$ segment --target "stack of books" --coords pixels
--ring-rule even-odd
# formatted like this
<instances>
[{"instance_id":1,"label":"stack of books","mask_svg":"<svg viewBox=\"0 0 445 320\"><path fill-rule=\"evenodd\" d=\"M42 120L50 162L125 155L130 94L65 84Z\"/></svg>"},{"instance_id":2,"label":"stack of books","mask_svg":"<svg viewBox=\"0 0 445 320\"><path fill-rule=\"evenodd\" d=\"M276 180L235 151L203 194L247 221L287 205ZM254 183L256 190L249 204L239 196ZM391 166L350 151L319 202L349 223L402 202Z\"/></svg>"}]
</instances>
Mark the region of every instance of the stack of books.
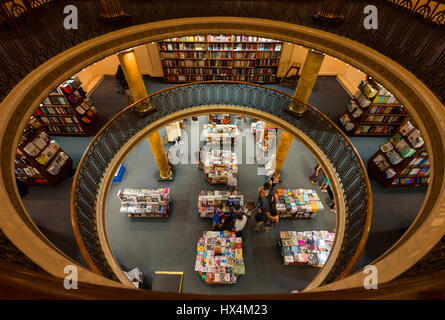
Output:
<instances>
[{"instance_id":1,"label":"stack of books","mask_svg":"<svg viewBox=\"0 0 445 320\"><path fill-rule=\"evenodd\" d=\"M212 218L216 208L221 204L224 206L223 211L227 214L231 213L231 209L237 204L243 207L244 203L244 197L241 193L237 192L231 192L223 190L219 190L207 191L203 190L199 196L198 203L198 210L201 218Z\"/></svg>"},{"instance_id":2,"label":"stack of books","mask_svg":"<svg viewBox=\"0 0 445 320\"><path fill-rule=\"evenodd\" d=\"M331 251L336 233L331 233L327 231L306 231L302 232L290 231L280 231L280 237L279 244L281 251L284 265L295 264L306 264L315 267L323 267L327 260Z\"/></svg>"},{"instance_id":3,"label":"stack of books","mask_svg":"<svg viewBox=\"0 0 445 320\"><path fill-rule=\"evenodd\" d=\"M227 231L204 231L202 237L198 239L195 269L201 276L204 281L209 284L231 284L236 283L239 275L245 275L245 267L244 263L241 237L236 237L236 233Z\"/></svg>"},{"instance_id":4,"label":"stack of books","mask_svg":"<svg viewBox=\"0 0 445 320\"><path fill-rule=\"evenodd\" d=\"M212 150L211 152L207 152L204 156L204 170L208 181L213 184L227 184L227 174L228 170L232 170L235 175L238 171L238 165L236 153L232 152L229 150Z\"/></svg>"},{"instance_id":5,"label":"stack of books","mask_svg":"<svg viewBox=\"0 0 445 320\"><path fill-rule=\"evenodd\" d=\"M314 217L316 212L323 210L323 205L316 191L308 189L277 189L277 192L274 194L273 207L279 214L283 218L310 218Z\"/></svg>"},{"instance_id":6,"label":"stack of books","mask_svg":"<svg viewBox=\"0 0 445 320\"><path fill-rule=\"evenodd\" d=\"M161 188L152 190L144 189L131 189L127 188L123 190L119 190L117 195L121 202L121 207L120 212L125 213L130 217L168 217L169 207L171 201L170 192L170 188Z\"/></svg>"}]
</instances>

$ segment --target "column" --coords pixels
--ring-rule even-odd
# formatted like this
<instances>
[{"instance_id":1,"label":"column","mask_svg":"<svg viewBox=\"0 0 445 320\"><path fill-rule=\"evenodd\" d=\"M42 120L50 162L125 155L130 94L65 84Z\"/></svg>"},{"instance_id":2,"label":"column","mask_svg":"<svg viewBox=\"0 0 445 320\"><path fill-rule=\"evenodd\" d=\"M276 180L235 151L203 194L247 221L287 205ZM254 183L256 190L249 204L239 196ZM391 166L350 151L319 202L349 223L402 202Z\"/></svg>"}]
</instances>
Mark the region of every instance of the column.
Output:
<instances>
[{"instance_id":1,"label":"column","mask_svg":"<svg viewBox=\"0 0 445 320\"><path fill-rule=\"evenodd\" d=\"M324 58L323 54L315 51L309 50L306 58L304 64L301 74L299 78L297 87L295 91L294 97L296 100L292 102L289 108L296 116L302 116L306 110L306 106L298 102L308 103L308 101L318 76ZM278 144L276 154L276 164L275 171L280 173L293 139L292 136L283 131Z\"/></svg>"},{"instance_id":2,"label":"column","mask_svg":"<svg viewBox=\"0 0 445 320\"><path fill-rule=\"evenodd\" d=\"M118 54L118 57L131 93L134 101L137 101L148 96L145 86L138 64L134 50L128 50ZM173 175L170 167L158 132L156 131L148 137L149 142L158 167L161 179L168 179ZM136 105L135 109L139 114L143 115L153 110L151 103L147 99L142 103Z\"/></svg>"}]
</instances>

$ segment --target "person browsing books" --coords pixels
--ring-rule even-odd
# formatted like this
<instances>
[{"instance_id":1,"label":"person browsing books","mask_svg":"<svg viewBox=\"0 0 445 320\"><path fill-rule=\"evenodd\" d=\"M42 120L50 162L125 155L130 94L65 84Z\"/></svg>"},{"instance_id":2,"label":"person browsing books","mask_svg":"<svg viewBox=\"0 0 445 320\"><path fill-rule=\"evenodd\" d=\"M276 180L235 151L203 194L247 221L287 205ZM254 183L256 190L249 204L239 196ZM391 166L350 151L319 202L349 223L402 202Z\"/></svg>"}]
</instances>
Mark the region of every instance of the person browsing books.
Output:
<instances>
[{"instance_id":1,"label":"person browsing books","mask_svg":"<svg viewBox=\"0 0 445 320\"><path fill-rule=\"evenodd\" d=\"M223 210L224 206L222 203L217 207L216 212L219 216L220 218L220 222L219 227L222 227L224 225L225 219L225 214Z\"/></svg>"},{"instance_id":2,"label":"person browsing books","mask_svg":"<svg viewBox=\"0 0 445 320\"><path fill-rule=\"evenodd\" d=\"M215 228L219 227L219 226L221 223L221 221L219 213L216 210L212 217L212 226L211 230L215 230Z\"/></svg>"},{"instance_id":3,"label":"person browsing books","mask_svg":"<svg viewBox=\"0 0 445 320\"><path fill-rule=\"evenodd\" d=\"M236 236L239 237L241 236L241 233L245 226L247 221L247 218L243 213L239 212L238 213L235 220L234 226L232 230L232 231L236 232Z\"/></svg>"}]
</instances>

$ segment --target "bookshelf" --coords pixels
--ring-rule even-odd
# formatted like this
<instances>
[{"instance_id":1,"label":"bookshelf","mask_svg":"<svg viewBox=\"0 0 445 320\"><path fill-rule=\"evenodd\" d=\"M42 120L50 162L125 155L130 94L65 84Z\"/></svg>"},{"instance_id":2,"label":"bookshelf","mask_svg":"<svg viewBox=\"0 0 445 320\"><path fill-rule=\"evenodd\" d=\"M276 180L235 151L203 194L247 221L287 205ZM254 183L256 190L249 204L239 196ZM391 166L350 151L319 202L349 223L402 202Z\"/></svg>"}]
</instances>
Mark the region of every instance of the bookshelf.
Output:
<instances>
[{"instance_id":1,"label":"bookshelf","mask_svg":"<svg viewBox=\"0 0 445 320\"><path fill-rule=\"evenodd\" d=\"M203 281L211 285L232 284L236 283L239 275L245 275L245 266L243 257L242 242L242 237L236 237L236 232L222 231L204 231L202 237L200 237L197 243L197 251L195 265L195 269Z\"/></svg>"},{"instance_id":2,"label":"bookshelf","mask_svg":"<svg viewBox=\"0 0 445 320\"><path fill-rule=\"evenodd\" d=\"M164 74L164 82L179 82L202 81L219 80L242 81L261 83L276 83L278 79L276 75L281 54L282 42L266 38L236 35L197 35L166 39L158 43Z\"/></svg>"},{"instance_id":3,"label":"bookshelf","mask_svg":"<svg viewBox=\"0 0 445 320\"><path fill-rule=\"evenodd\" d=\"M285 218L306 219L315 217L316 212L323 210L324 207L316 191L308 189L277 189L277 191L274 195L271 205L273 210L279 214L280 218Z\"/></svg>"},{"instance_id":4,"label":"bookshelf","mask_svg":"<svg viewBox=\"0 0 445 320\"><path fill-rule=\"evenodd\" d=\"M86 92L82 89L80 80L76 76L57 88L46 98L34 112L34 116L50 135L85 136L92 136L99 119L96 109L90 99L86 97Z\"/></svg>"},{"instance_id":5,"label":"bookshelf","mask_svg":"<svg viewBox=\"0 0 445 320\"><path fill-rule=\"evenodd\" d=\"M210 152L207 152L204 156L204 167L205 177L208 182L212 184L227 184L227 174L228 170L232 170L233 174L236 175L238 171L238 166L236 153L229 150L217 150L215 149Z\"/></svg>"},{"instance_id":6,"label":"bookshelf","mask_svg":"<svg viewBox=\"0 0 445 320\"><path fill-rule=\"evenodd\" d=\"M243 207L244 203L244 197L241 193L237 191L231 192L224 190L203 190L200 194L198 200L198 211L201 218L212 218L216 208L221 204L224 206L223 211L226 214L230 214L233 207L237 204Z\"/></svg>"},{"instance_id":7,"label":"bookshelf","mask_svg":"<svg viewBox=\"0 0 445 320\"><path fill-rule=\"evenodd\" d=\"M73 171L73 161L60 147L57 142L52 139L44 130L44 129L35 118L31 118L21 137L16 151L15 164L15 175L18 180L28 185L41 186L50 186L55 187L62 180L67 177L72 175Z\"/></svg>"},{"instance_id":8,"label":"bookshelf","mask_svg":"<svg viewBox=\"0 0 445 320\"><path fill-rule=\"evenodd\" d=\"M309 266L321 268L325 265L331 251L335 237L335 233L331 233L327 231L306 231L302 232L290 231L280 231L280 240L277 242L280 249L284 265L309 265Z\"/></svg>"},{"instance_id":9,"label":"bookshelf","mask_svg":"<svg viewBox=\"0 0 445 320\"><path fill-rule=\"evenodd\" d=\"M388 90L368 76L365 80L360 83L357 91L353 98L347 106L345 112L340 121L349 135L356 136L391 136L396 132L407 116L406 110L395 97Z\"/></svg>"},{"instance_id":10,"label":"bookshelf","mask_svg":"<svg viewBox=\"0 0 445 320\"><path fill-rule=\"evenodd\" d=\"M169 214L171 201L170 192L170 188L162 188L149 190L145 189L131 189L127 188L123 190L119 190L117 195L121 202L120 212L126 214L130 218L167 218Z\"/></svg>"},{"instance_id":11,"label":"bookshelf","mask_svg":"<svg viewBox=\"0 0 445 320\"><path fill-rule=\"evenodd\" d=\"M384 188L394 187L418 187L427 186L429 182L430 172L430 161L422 138L420 133L411 120L406 119L400 128L400 131L393 136L384 144L379 149L368 161L368 171L371 177L375 178Z\"/></svg>"}]
</instances>

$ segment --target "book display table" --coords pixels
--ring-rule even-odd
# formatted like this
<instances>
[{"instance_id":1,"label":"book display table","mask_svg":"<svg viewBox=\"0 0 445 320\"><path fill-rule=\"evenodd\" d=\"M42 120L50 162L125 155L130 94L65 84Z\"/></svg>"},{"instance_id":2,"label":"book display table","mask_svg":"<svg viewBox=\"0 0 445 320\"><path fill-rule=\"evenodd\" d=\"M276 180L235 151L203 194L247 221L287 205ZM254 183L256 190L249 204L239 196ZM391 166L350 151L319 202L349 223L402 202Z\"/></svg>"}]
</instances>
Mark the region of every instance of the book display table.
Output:
<instances>
[{"instance_id":1,"label":"book display table","mask_svg":"<svg viewBox=\"0 0 445 320\"><path fill-rule=\"evenodd\" d=\"M323 267L327 260L331 251L336 233L330 233L326 231L306 231L302 232L288 231L280 231L280 240L278 241L284 265L309 265L315 267Z\"/></svg>"},{"instance_id":2,"label":"book display table","mask_svg":"<svg viewBox=\"0 0 445 320\"><path fill-rule=\"evenodd\" d=\"M238 169L238 165L236 153L232 152L229 150L212 150L211 152L207 152L204 156L204 170L206 179L209 183L214 184L227 184L227 171L231 169L236 176Z\"/></svg>"},{"instance_id":3,"label":"book display table","mask_svg":"<svg viewBox=\"0 0 445 320\"><path fill-rule=\"evenodd\" d=\"M277 189L277 191L274 195L272 202L272 210L275 210L280 216L280 218L311 218L315 216L317 212L323 210L323 205L316 191L308 189Z\"/></svg>"},{"instance_id":4,"label":"book display table","mask_svg":"<svg viewBox=\"0 0 445 320\"><path fill-rule=\"evenodd\" d=\"M235 204L244 205L244 196L238 191L231 192L223 190L215 190L209 191L203 190L199 196L198 201L198 211L201 218L212 218L216 208L221 204L225 205L224 206L223 210L225 214L230 214L232 209Z\"/></svg>"},{"instance_id":5,"label":"book display table","mask_svg":"<svg viewBox=\"0 0 445 320\"><path fill-rule=\"evenodd\" d=\"M120 189L117 195L121 202L121 207L120 212L125 213L130 217L157 217L166 218L168 217L171 203L170 188L161 188L152 190L144 189L131 189L127 188L122 191Z\"/></svg>"},{"instance_id":6,"label":"book display table","mask_svg":"<svg viewBox=\"0 0 445 320\"><path fill-rule=\"evenodd\" d=\"M235 145L236 138L239 134L238 126L234 125L227 125L209 124L205 124L202 134L207 144L226 144L230 143L231 145Z\"/></svg>"},{"instance_id":7,"label":"book display table","mask_svg":"<svg viewBox=\"0 0 445 320\"><path fill-rule=\"evenodd\" d=\"M245 268L242 249L242 237L236 237L236 233L225 231L203 231L203 237L199 238L197 245L197 251L195 269L204 281L208 284L235 284L239 275L245 275Z\"/></svg>"}]
</instances>

